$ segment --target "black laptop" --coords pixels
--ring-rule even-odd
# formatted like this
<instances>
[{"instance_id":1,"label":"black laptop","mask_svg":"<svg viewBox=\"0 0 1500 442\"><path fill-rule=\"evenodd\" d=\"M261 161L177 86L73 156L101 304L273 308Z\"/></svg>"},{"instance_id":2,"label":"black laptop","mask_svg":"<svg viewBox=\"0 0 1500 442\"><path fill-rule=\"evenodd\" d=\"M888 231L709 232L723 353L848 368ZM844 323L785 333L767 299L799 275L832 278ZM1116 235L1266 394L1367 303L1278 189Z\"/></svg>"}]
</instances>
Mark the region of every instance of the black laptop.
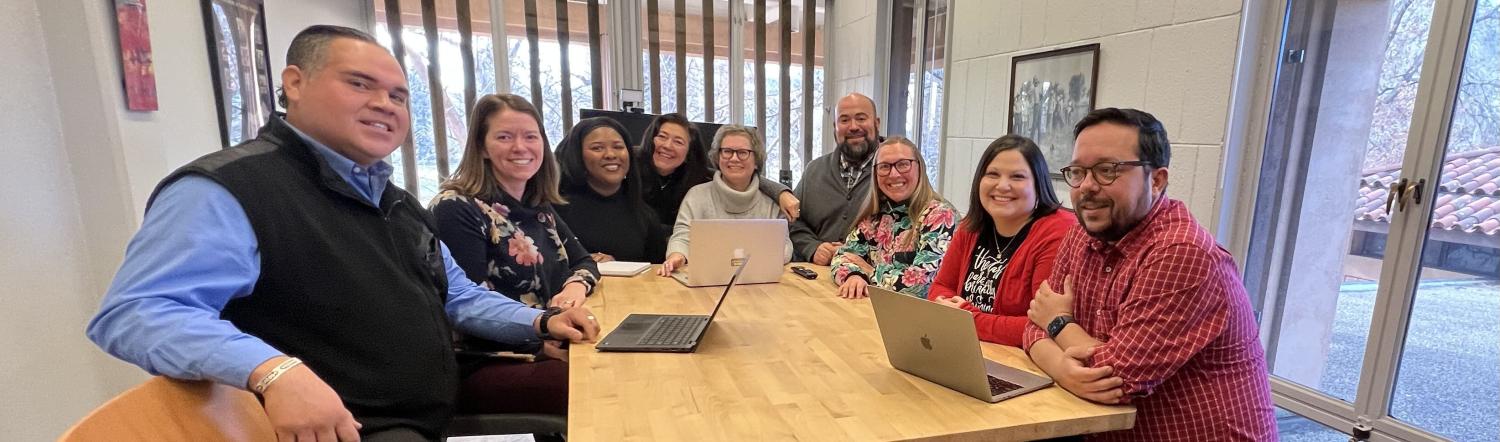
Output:
<instances>
[{"instance_id":1,"label":"black laptop","mask_svg":"<svg viewBox=\"0 0 1500 442\"><path fill-rule=\"evenodd\" d=\"M695 351L727 296L749 260L748 255L737 267L720 297L711 315L679 315L631 314L595 347L600 351L627 352L657 352L690 353Z\"/></svg>"}]
</instances>

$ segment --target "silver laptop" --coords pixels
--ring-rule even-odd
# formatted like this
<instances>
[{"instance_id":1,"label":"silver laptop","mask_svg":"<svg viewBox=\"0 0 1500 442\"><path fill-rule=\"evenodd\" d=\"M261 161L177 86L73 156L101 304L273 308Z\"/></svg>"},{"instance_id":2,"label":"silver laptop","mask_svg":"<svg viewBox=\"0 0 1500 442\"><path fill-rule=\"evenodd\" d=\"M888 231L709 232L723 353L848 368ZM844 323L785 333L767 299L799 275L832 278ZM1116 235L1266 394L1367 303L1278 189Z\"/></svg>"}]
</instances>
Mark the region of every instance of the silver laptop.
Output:
<instances>
[{"instance_id":1,"label":"silver laptop","mask_svg":"<svg viewBox=\"0 0 1500 442\"><path fill-rule=\"evenodd\" d=\"M890 363L897 369L990 403L997 402L1044 388L1052 384L1050 379L983 358L973 319L969 312L876 287L871 285L868 290Z\"/></svg>"},{"instance_id":2,"label":"silver laptop","mask_svg":"<svg viewBox=\"0 0 1500 442\"><path fill-rule=\"evenodd\" d=\"M786 219L705 219L692 221L689 233L690 240L687 266L672 273L672 277L689 287L719 286L727 284L739 265L748 256L760 256L757 261L748 265L739 278L739 284L778 283L784 271L784 255L788 232Z\"/></svg>"},{"instance_id":3,"label":"silver laptop","mask_svg":"<svg viewBox=\"0 0 1500 442\"><path fill-rule=\"evenodd\" d=\"M683 315L631 314L624 320L608 335L595 346L598 351L635 352L663 352L690 353L695 351L730 291L746 265L741 265L736 268L713 310L710 315ZM748 256L743 262L749 262Z\"/></svg>"}]
</instances>

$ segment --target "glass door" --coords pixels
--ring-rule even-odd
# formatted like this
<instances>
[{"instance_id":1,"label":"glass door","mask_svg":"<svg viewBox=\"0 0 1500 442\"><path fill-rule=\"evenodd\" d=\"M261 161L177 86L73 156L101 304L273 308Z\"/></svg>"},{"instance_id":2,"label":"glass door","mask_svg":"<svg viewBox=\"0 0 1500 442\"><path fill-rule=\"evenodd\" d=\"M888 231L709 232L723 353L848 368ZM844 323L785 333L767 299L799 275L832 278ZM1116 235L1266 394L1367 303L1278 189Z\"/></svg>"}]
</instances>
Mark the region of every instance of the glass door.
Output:
<instances>
[{"instance_id":1,"label":"glass door","mask_svg":"<svg viewBox=\"0 0 1500 442\"><path fill-rule=\"evenodd\" d=\"M1271 371L1284 440L1327 440L1328 429L1376 439L1418 440L1498 440L1495 419L1500 413L1500 366L1493 351L1500 340L1500 213L1500 64L1500 0L1289 1L1255 210L1245 283L1260 297L1262 332Z\"/></svg>"},{"instance_id":2,"label":"glass door","mask_svg":"<svg viewBox=\"0 0 1500 442\"><path fill-rule=\"evenodd\" d=\"M1456 91L1449 100L1431 99L1433 107L1450 110L1440 135L1429 142L1439 148L1430 161L1418 162L1408 179L1414 181L1411 208L1425 216L1407 218L1409 228L1422 240L1404 253L1414 269L1407 278L1415 282L1401 289L1410 294L1404 305L1392 303L1390 311L1409 310L1400 335L1404 336L1393 369L1393 389L1376 382L1374 389L1389 391L1389 407L1371 403L1372 411L1387 413L1400 423L1456 440L1500 441L1500 358L1495 351L1500 339L1500 191L1500 0L1479 0L1473 10L1460 67L1452 74Z\"/></svg>"}]
</instances>

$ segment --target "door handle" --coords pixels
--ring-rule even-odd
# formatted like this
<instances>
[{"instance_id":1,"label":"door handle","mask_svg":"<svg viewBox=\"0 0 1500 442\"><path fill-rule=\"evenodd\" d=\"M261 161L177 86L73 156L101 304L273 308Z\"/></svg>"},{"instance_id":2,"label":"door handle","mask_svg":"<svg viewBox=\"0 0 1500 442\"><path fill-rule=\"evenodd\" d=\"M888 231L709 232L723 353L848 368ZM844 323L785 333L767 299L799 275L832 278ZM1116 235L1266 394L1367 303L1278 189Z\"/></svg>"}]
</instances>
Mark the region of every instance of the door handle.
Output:
<instances>
[{"instance_id":1,"label":"door handle","mask_svg":"<svg viewBox=\"0 0 1500 442\"><path fill-rule=\"evenodd\" d=\"M1407 192L1407 197L1412 200L1413 205L1418 205L1422 204L1423 188L1426 181L1425 179L1419 179L1409 185L1410 186ZM1403 212L1405 209L1403 206Z\"/></svg>"},{"instance_id":2,"label":"door handle","mask_svg":"<svg viewBox=\"0 0 1500 442\"><path fill-rule=\"evenodd\" d=\"M1405 193L1408 181L1405 177L1401 179L1390 184L1385 205L1385 210L1388 216L1391 214L1392 203L1400 199L1404 205Z\"/></svg>"},{"instance_id":3,"label":"door handle","mask_svg":"<svg viewBox=\"0 0 1500 442\"><path fill-rule=\"evenodd\" d=\"M1406 178L1403 178L1391 184L1386 203L1386 213L1390 215L1393 201L1398 211L1406 211L1409 205L1418 205L1422 204L1422 195L1426 180L1420 179L1413 181Z\"/></svg>"}]
</instances>

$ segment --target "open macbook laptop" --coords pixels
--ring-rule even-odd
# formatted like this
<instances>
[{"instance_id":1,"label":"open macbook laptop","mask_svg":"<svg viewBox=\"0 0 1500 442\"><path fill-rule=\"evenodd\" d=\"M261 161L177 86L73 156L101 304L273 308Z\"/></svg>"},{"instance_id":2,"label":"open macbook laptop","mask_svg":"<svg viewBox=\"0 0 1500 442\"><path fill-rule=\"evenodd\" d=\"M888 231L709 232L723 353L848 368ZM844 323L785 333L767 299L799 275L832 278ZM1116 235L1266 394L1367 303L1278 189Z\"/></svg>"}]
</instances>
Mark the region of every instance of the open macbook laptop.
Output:
<instances>
[{"instance_id":1,"label":"open macbook laptop","mask_svg":"<svg viewBox=\"0 0 1500 442\"><path fill-rule=\"evenodd\" d=\"M888 358L893 367L984 401L993 403L1047 387L1053 383L1050 379L984 359L972 317L969 312L876 287L871 285L868 290Z\"/></svg>"},{"instance_id":2,"label":"open macbook laptop","mask_svg":"<svg viewBox=\"0 0 1500 442\"><path fill-rule=\"evenodd\" d=\"M760 256L758 262L748 264L739 280L741 284L773 283L779 282L784 271L783 260L775 257L784 257L788 232L786 219L704 219L693 221L689 232L690 238L687 267L673 272L673 278L690 287L726 285L746 256Z\"/></svg>"},{"instance_id":3,"label":"open macbook laptop","mask_svg":"<svg viewBox=\"0 0 1500 442\"><path fill-rule=\"evenodd\" d=\"M690 353L695 351L731 289L750 260L747 256L730 277L729 281L710 315L668 315L632 313L595 347L600 351L635 352L667 352Z\"/></svg>"}]
</instances>

